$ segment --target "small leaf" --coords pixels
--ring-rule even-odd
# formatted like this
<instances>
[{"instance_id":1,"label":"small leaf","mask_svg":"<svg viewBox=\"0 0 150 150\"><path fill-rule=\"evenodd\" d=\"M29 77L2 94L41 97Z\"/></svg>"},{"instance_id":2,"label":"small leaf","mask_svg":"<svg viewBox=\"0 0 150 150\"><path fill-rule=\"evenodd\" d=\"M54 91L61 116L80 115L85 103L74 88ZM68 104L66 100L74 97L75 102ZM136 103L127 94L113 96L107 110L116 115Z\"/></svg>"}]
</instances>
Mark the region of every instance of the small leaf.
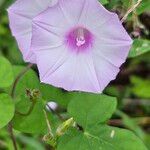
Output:
<instances>
[{"instance_id":1,"label":"small leaf","mask_svg":"<svg viewBox=\"0 0 150 150\"><path fill-rule=\"evenodd\" d=\"M0 94L0 128L1 128L8 124L8 122L12 119L14 115L14 109L15 111L14 106L14 105L13 101L9 95L5 94Z\"/></svg>"},{"instance_id":2,"label":"small leaf","mask_svg":"<svg viewBox=\"0 0 150 150\"><path fill-rule=\"evenodd\" d=\"M76 122L80 124L83 128L87 129L89 125L90 126L100 123L103 123L109 119L112 115L113 112L115 111L117 103L116 100L116 98L107 96L106 95L92 94L80 93L82 94L78 94L77 96L73 98L69 104L68 109L69 114L73 117ZM78 109L81 108L80 110Z\"/></svg>"},{"instance_id":3,"label":"small leaf","mask_svg":"<svg viewBox=\"0 0 150 150\"><path fill-rule=\"evenodd\" d=\"M148 0L142 0L142 1L138 8L137 7L137 11L136 11L138 15L142 14L142 13L150 10L150 1Z\"/></svg>"},{"instance_id":4,"label":"small leaf","mask_svg":"<svg viewBox=\"0 0 150 150\"><path fill-rule=\"evenodd\" d=\"M108 0L99 0L102 5L108 4Z\"/></svg>"},{"instance_id":5,"label":"small leaf","mask_svg":"<svg viewBox=\"0 0 150 150\"><path fill-rule=\"evenodd\" d=\"M132 77L131 78L131 83L133 84L132 91L134 94L135 95L141 98L149 99L150 97L150 80L146 79L139 78L139 77L134 76Z\"/></svg>"},{"instance_id":6,"label":"small leaf","mask_svg":"<svg viewBox=\"0 0 150 150\"><path fill-rule=\"evenodd\" d=\"M135 39L131 50L130 49L129 58L130 58L138 56L143 54L149 51L150 51L150 41L145 39Z\"/></svg>"},{"instance_id":7,"label":"small leaf","mask_svg":"<svg viewBox=\"0 0 150 150\"><path fill-rule=\"evenodd\" d=\"M10 63L7 59L1 56L0 57L0 88L2 88L9 87L13 82L14 78L11 64Z\"/></svg>"}]
</instances>

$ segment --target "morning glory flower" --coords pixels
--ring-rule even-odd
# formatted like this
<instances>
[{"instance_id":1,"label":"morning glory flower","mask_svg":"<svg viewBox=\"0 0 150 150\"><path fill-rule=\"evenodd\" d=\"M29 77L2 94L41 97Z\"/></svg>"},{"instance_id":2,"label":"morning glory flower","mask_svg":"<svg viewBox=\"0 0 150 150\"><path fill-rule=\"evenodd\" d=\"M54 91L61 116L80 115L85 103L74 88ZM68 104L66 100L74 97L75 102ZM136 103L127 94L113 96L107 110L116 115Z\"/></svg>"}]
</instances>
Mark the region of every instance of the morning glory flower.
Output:
<instances>
[{"instance_id":1,"label":"morning glory flower","mask_svg":"<svg viewBox=\"0 0 150 150\"><path fill-rule=\"evenodd\" d=\"M12 33L15 37L18 43L18 45L23 55L25 61L35 63L35 57L33 53L32 53L30 49L32 33L32 19L47 8L49 5L52 6L56 3L56 0L20 0L16 0L16 1L8 10L9 19L10 23L10 26Z\"/></svg>"},{"instance_id":2,"label":"morning glory flower","mask_svg":"<svg viewBox=\"0 0 150 150\"><path fill-rule=\"evenodd\" d=\"M101 93L111 80L115 79L119 71L120 66L124 63L128 55L128 53L132 43L131 39L123 27L117 15L108 11L96 0L59 0L55 6L49 8L34 18L33 25L32 50L36 56L36 60L40 75L40 78L42 82L50 84L54 86L62 88L69 91L83 91L97 93Z\"/></svg>"}]
</instances>

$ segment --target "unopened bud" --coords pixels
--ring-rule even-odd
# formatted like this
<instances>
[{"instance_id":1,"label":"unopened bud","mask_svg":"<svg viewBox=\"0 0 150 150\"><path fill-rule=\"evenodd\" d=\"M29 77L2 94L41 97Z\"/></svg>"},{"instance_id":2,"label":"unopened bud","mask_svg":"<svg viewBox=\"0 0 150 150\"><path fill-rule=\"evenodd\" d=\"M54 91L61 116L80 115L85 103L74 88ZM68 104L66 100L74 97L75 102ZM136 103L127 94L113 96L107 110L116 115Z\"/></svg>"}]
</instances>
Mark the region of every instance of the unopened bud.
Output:
<instances>
[{"instance_id":1,"label":"unopened bud","mask_svg":"<svg viewBox=\"0 0 150 150\"><path fill-rule=\"evenodd\" d=\"M40 97L40 91L36 89L30 90L31 89L27 89L26 92L26 93L30 100L35 101Z\"/></svg>"},{"instance_id":2,"label":"unopened bud","mask_svg":"<svg viewBox=\"0 0 150 150\"><path fill-rule=\"evenodd\" d=\"M40 91L36 89L34 89L31 94L32 94L33 99L38 99L40 96Z\"/></svg>"},{"instance_id":3,"label":"unopened bud","mask_svg":"<svg viewBox=\"0 0 150 150\"><path fill-rule=\"evenodd\" d=\"M56 132L56 134L58 137L62 135L67 131L69 127L73 126L74 122L73 118L71 118L61 124L57 129Z\"/></svg>"}]
</instances>

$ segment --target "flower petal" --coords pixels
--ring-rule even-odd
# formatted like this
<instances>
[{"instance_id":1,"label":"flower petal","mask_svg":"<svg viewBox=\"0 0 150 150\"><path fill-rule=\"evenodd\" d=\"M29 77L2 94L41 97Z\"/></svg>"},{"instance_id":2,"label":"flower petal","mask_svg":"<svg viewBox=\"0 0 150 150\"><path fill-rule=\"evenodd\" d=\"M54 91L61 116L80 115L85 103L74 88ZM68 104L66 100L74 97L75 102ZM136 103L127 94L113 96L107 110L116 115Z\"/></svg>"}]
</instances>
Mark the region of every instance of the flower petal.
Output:
<instances>
[{"instance_id":1,"label":"flower petal","mask_svg":"<svg viewBox=\"0 0 150 150\"><path fill-rule=\"evenodd\" d=\"M59 6L62 11L63 15L65 16L69 23L71 23L73 25L78 23L79 19L83 9L84 5L86 1L87 0L74 0L76 1L72 0L59 0Z\"/></svg>"},{"instance_id":2,"label":"flower petal","mask_svg":"<svg viewBox=\"0 0 150 150\"><path fill-rule=\"evenodd\" d=\"M112 40L116 40L116 41L125 43L130 45L132 44L132 40L124 28L121 22L118 17L118 15L114 14L110 16L112 17L99 27L92 28L92 30L93 34L97 37L95 38L100 38Z\"/></svg>"},{"instance_id":3,"label":"flower petal","mask_svg":"<svg viewBox=\"0 0 150 150\"><path fill-rule=\"evenodd\" d=\"M46 10L41 13L36 17L34 18L34 22L36 23L40 23L44 25L46 25L53 28L57 29L61 29L65 30L68 27L70 27L70 25L68 21L65 17L63 13L59 3L60 3L60 0L58 4L57 2L57 4L52 7L50 7Z\"/></svg>"},{"instance_id":4,"label":"flower petal","mask_svg":"<svg viewBox=\"0 0 150 150\"><path fill-rule=\"evenodd\" d=\"M106 43L101 41L97 41L94 46L95 47L93 51L93 54L96 55L97 55L102 58L107 60L107 61L111 63L117 67L120 67L125 61L128 55L130 47L131 47L131 45L122 43L120 43L116 44L118 43L111 44L113 43Z\"/></svg>"},{"instance_id":5,"label":"flower petal","mask_svg":"<svg viewBox=\"0 0 150 150\"><path fill-rule=\"evenodd\" d=\"M54 85L54 86L64 88L65 90L74 91L84 91L97 93L98 92L102 92L102 90L100 88L99 84L95 71L92 58L90 54L85 55L79 54L71 53L68 51L70 53L65 53L66 50L61 48L61 49L63 52L63 54L59 56L55 64L53 66L48 60L54 57L50 53L52 52L46 52L44 57L39 54L37 57L38 67L39 65L39 70L40 72L43 65L45 66L44 68L46 73L44 77L41 78L42 82ZM40 65L42 59L46 59L43 61L47 61L48 62ZM47 60L45 56L49 56Z\"/></svg>"},{"instance_id":6,"label":"flower petal","mask_svg":"<svg viewBox=\"0 0 150 150\"><path fill-rule=\"evenodd\" d=\"M106 22L99 28L92 29L92 31L95 36L95 41L93 53L98 55L102 57L114 65L118 67L120 67L125 61L127 57L132 44L132 40L123 27L117 15L113 15L111 19Z\"/></svg>"},{"instance_id":7,"label":"flower petal","mask_svg":"<svg viewBox=\"0 0 150 150\"><path fill-rule=\"evenodd\" d=\"M61 46L64 43L62 38L60 37L62 36L56 35L58 34L52 31L48 29L50 28L47 26L43 26L42 24L34 23L33 26L32 38L31 49L35 54L37 50L38 51L43 51L49 49L50 49Z\"/></svg>"},{"instance_id":8,"label":"flower petal","mask_svg":"<svg viewBox=\"0 0 150 150\"><path fill-rule=\"evenodd\" d=\"M19 46L23 54L25 61L35 63L35 58L30 59L31 57L29 56L33 55L31 51L30 50L31 39L32 33L31 34L32 28L32 19L51 4L51 0L17 0L8 10L10 25L11 30L13 35L15 36Z\"/></svg>"},{"instance_id":9,"label":"flower petal","mask_svg":"<svg viewBox=\"0 0 150 150\"><path fill-rule=\"evenodd\" d=\"M24 35L18 37L17 35L16 39L18 42L18 46L23 55L24 59L25 60L30 62L35 63L35 61L36 59L34 54L33 54L29 48L29 45L27 44L29 39L31 38L31 34L28 34Z\"/></svg>"},{"instance_id":10,"label":"flower petal","mask_svg":"<svg viewBox=\"0 0 150 150\"><path fill-rule=\"evenodd\" d=\"M67 50L64 48L67 48L63 45L53 48L49 49L50 48L43 50L45 51L38 51L35 53L37 58L37 65L39 69L40 74L40 78L42 82L43 78L47 77L48 72L53 70L63 63L64 62L66 57L68 56L65 50Z\"/></svg>"},{"instance_id":11,"label":"flower petal","mask_svg":"<svg viewBox=\"0 0 150 150\"><path fill-rule=\"evenodd\" d=\"M108 61L100 57L98 56L100 55L94 55L93 53L93 60L95 68L95 69L99 83L101 90L102 92L104 89L110 82L111 81L115 79L120 70L120 69L112 64Z\"/></svg>"},{"instance_id":12,"label":"flower petal","mask_svg":"<svg viewBox=\"0 0 150 150\"><path fill-rule=\"evenodd\" d=\"M34 19L37 22L41 22L41 23L50 25L51 26L59 28L66 28L66 26L68 27L72 27L76 26L82 13L84 5L85 2L90 0L76 0L74 3L74 0L59 0L57 4L55 6L51 7L50 7L45 11L39 15ZM73 4L73 8L72 6ZM42 19L42 22L41 21Z\"/></svg>"},{"instance_id":13,"label":"flower petal","mask_svg":"<svg viewBox=\"0 0 150 150\"><path fill-rule=\"evenodd\" d=\"M100 26L106 22L106 21L110 19L113 14L113 13L110 12L103 7L98 0L85 0L84 6L82 12L82 13L80 17L79 22L78 24L82 24L88 28L92 29L93 28Z\"/></svg>"}]
</instances>

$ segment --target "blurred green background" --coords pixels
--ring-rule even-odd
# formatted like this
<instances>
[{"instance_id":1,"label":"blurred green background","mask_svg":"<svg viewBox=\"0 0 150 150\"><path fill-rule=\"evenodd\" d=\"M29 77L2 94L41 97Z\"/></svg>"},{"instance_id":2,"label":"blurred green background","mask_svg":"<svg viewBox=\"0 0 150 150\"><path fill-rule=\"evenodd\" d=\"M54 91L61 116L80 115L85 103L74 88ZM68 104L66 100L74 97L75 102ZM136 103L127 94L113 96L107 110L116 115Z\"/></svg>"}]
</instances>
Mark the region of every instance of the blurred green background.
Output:
<instances>
[{"instance_id":1,"label":"blurred green background","mask_svg":"<svg viewBox=\"0 0 150 150\"><path fill-rule=\"evenodd\" d=\"M143 0L140 6L133 13L129 15L128 19L125 21L124 25L130 35L134 39L134 43L129 55L127 62L123 65L121 71L118 76L116 80L110 83L110 85L106 88L105 93L109 95L116 96L119 104L118 107L121 111L118 111L109 122L110 125L127 128L132 130L142 139L150 150L150 10L150 0ZM8 23L7 11L6 10L11 3L13 3L13 0L0 0L0 54L7 58L12 64L17 65L26 65L23 60L15 40L11 35ZM28 150L43 150L47 147L41 140L40 135L36 135L19 133L16 131L17 140L20 145L21 149ZM131 5L133 1L129 0L100 0L108 9L117 13L121 18L125 13ZM7 127L3 129L0 129L0 150L11 150L13 149L11 140L7 131Z\"/></svg>"}]
</instances>

